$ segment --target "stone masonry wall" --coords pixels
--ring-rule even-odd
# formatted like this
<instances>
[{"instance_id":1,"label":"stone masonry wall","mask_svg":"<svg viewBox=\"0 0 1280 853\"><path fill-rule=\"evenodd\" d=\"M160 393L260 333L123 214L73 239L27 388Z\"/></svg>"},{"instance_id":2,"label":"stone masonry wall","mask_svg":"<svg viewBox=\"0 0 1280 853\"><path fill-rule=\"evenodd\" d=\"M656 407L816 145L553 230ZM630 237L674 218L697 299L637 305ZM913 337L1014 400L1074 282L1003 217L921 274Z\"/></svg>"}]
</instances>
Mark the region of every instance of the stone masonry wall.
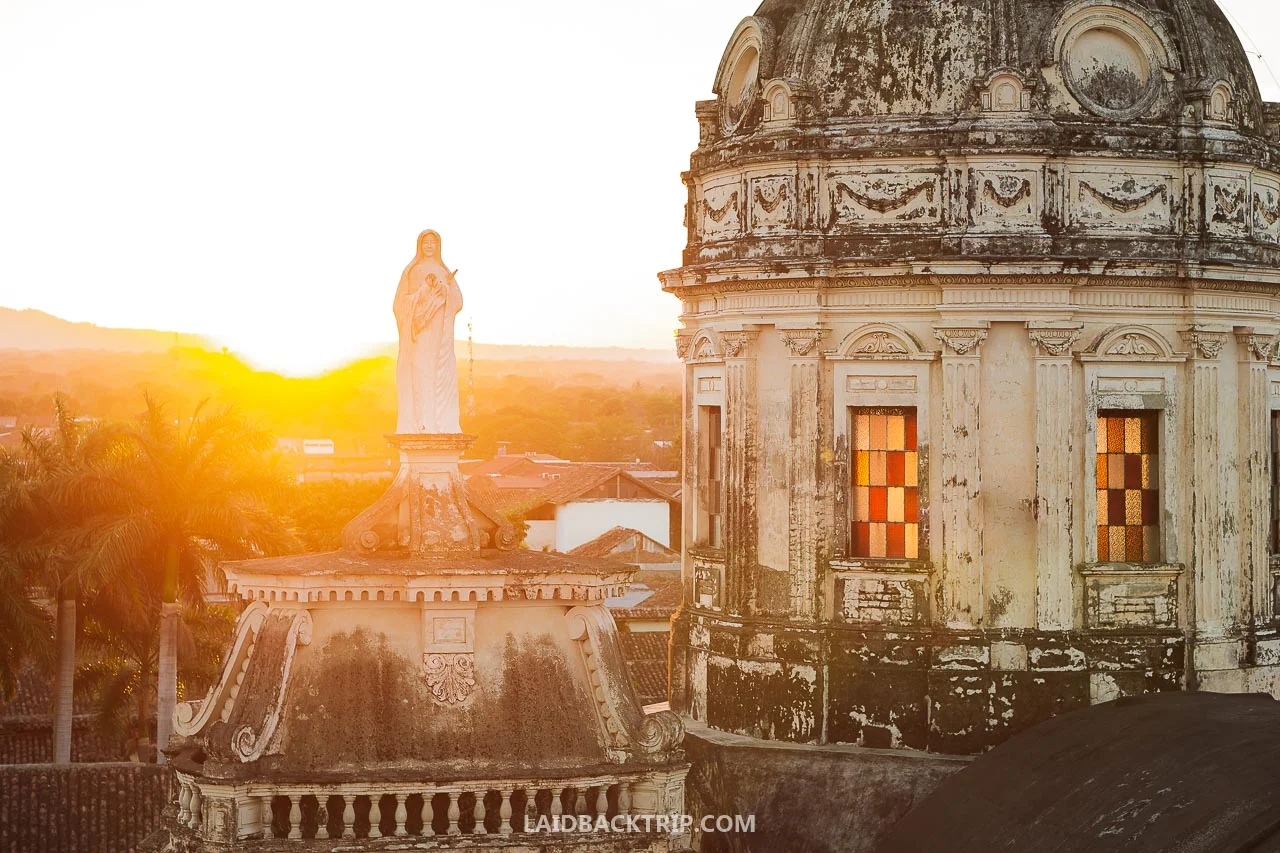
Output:
<instances>
[{"instance_id":1,"label":"stone masonry wall","mask_svg":"<svg viewBox=\"0 0 1280 853\"><path fill-rule=\"evenodd\" d=\"M74 764L66 766L40 765L0 766L0 853L126 853L161 824L162 812L170 797L171 776L166 768L139 764Z\"/></svg>"}]
</instances>

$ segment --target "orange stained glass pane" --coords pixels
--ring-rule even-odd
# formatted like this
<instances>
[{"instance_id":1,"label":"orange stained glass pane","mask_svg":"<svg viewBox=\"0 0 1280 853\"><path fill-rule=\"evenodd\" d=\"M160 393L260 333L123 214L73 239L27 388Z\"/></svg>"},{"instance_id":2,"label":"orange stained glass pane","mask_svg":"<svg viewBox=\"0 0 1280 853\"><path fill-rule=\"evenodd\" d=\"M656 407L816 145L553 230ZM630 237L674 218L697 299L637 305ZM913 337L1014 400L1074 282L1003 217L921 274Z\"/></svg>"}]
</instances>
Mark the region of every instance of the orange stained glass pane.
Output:
<instances>
[{"instance_id":1,"label":"orange stained glass pane","mask_svg":"<svg viewBox=\"0 0 1280 853\"><path fill-rule=\"evenodd\" d=\"M905 450L905 418L901 415L892 415L887 417L887 431L886 450Z\"/></svg>"},{"instance_id":2,"label":"orange stained glass pane","mask_svg":"<svg viewBox=\"0 0 1280 853\"><path fill-rule=\"evenodd\" d=\"M1125 491L1125 524L1138 527L1141 527L1143 522L1143 512L1142 491L1135 489L1130 489Z\"/></svg>"},{"instance_id":3,"label":"orange stained glass pane","mask_svg":"<svg viewBox=\"0 0 1280 853\"><path fill-rule=\"evenodd\" d=\"M916 489L908 488L904 490L904 521L914 524L919 521L918 504L918 493Z\"/></svg>"},{"instance_id":4,"label":"orange stained glass pane","mask_svg":"<svg viewBox=\"0 0 1280 853\"><path fill-rule=\"evenodd\" d=\"M875 557L885 557L887 554L887 525L883 523L873 523L869 525L870 529L870 539L869 552L868 556Z\"/></svg>"},{"instance_id":5,"label":"orange stained glass pane","mask_svg":"<svg viewBox=\"0 0 1280 853\"><path fill-rule=\"evenodd\" d=\"M887 452L880 450L872 450L870 453L870 485L877 486L887 484Z\"/></svg>"},{"instance_id":6,"label":"orange stained glass pane","mask_svg":"<svg viewBox=\"0 0 1280 853\"><path fill-rule=\"evenodd\" d=\"M1111 559L1117 561L1123 561L1127 559L1126 542L1126 528L1123 526L1112 526L1108 528L1108 535L1110 547Z\"/></svg>"},{"instance_id":7,"label":"orange stained glass pane","mask_svg":"<svg viewBox=\"0 0 1280 853\"><path fill-rule=\"evenodd\" d=\"M1098 525L1107 525L1109 502L1108 497L1109 493L1107 489L1100 489L1096 490L1097 500L1096 506Z\"/></svg>"},{"instance_id":8,"label":"orange stained glass pane","mask_svg":"<svg viewBox=\"0 0 1280 853\"><path fill-rule=\"evenodd\" d=\"M919 459L918 452L907 452L904 456L904 481L906 486L914 488L918 486L919 465Z\"/></svg>"},{"instance_id":9,"label":"orange stained glass pane","mask_svg":"<svg viewBox=\"0 0 1280 853\"><path fill-rule=\"evenodd\" d=\"M866 486L870 484L870 451L861 450L856 452L855 467L855 479L854 481L856 486Z\"/></svg>"},{"instance_id":10,"label":"orange stained glass pane","mask_svg":"<svg viewBox=\"0 0 1280 853\"><path fill-rule=\"evenodd\" d=\"M906 450L915 451L918 449L917 442L917 417L914 409L908 412L904 417L904 446Z\"/></svg>"},{"instance_id":11,"label":"orange stained glass pane","mask_svg":"<svg viewBox=\"0 0 1280 853\"><path fill-rule=\"evenodd\" d=\"M1108 454L1104 453L1097 454L1096 469L1096 489L1106 489L1108 482Z\"/></svg>"},{"instance_id":12,"label":"orange stained glass pane","mask_svg":"<svg viewBox=\"0 0 1280 853\"><path fill-rule=\"evenodd\" d=\"M1110 454L1108 462L1108 488L1115 489L1121 489L1125 488L1125 467L1123 454Z\"/></svg>"},{"instance_id":13,"label":"orange stained glass pane","mask_svg":"<svg viewBox=\"0 0 1280 853\"><path fill-rule=\"evenodd\" d=\"M1098 545L1098 560L1104 562L1111 560L1109 549L1110 542L1108 532L1108 528L1104 526L1097 527L1098 533L1097 541Z\"/></svg>"},{"instance_id":14,"label":"orange stained glass pane","mask_svg":"<svg viewBox=\"0 0 1280 853\"><path fill-rule=\"evenodd\" d=\"M1160 546L1159 526L1152 526L1143 527L1143 560L1146 562L1159 562L1161 553Z\"/></svg>"},{"instance_id":15,"label":"orange stained glass pane","mask_svg":"<svg viewBox=\"0 0 1280 853\"><path fill-rule=\"evenodd\" d=\"M1141 427L1142 419L1138 417L1126 417L1124 421L1125 425L1125 440L1124 452L1129 453L1142 453L1142 446Z\"/></svg>"},{"instance_id":16,"label":"orange stained glass pane","mask_svg":"<svg viewBox=\"0 0 1280 853\"><path fill-rule=\"evenodd\" d=\"M1121 417L1107 417L1108 446L1107 449L1109 453L1124 453L1124 427L1125 419Z\"/></svg>"},{"instance_id":17,"label":"orange stained glass pane","mask_svg":"<svg viewBox=\"0 0 1280 853\"><path fill-rule=\"evenodd\" d=\"M888 497L887 520L890 522L896 522L900 523L905 521L905 488L891 487L888 490Z\"/></svg>"},{"instance_id":18,"label":"orange stained glass pane","mask_svg":"<svg viewBox=\"0 0 1280 853\"><path fill-rule=\"evenodd\" d=\"M854 417L855 450L870 450L870 416L866 414L859 414Z\"/></svg>"},{"instance_id":19,"label":"orange stained glass pane","mask_svg":"<svg viewBox=\"0 0 1280 853\"><path fill-rule=\"evenodd\" d=\"M872 414L870 417L869 434L870 448L874 450L882 450L886 447L887 431L887 416L883 414Z\"/></svg>"},{"instance_id":20,"label":"orange stained glass pane","mask_svg":"<svg viewBox=\"0 0 1280 853\"><path fill-rule=\"evenodd\" d=\"M905 525L901 524L891 523L887 525L886 557L905 558Z\"/></svg>"},{"instance_id":21,"label":"orange stained glass pane","mask_svg":"<svg viewBox=\"0 0 1280 853\"><path fill-rule=\"evenodd\" d=\"M1096 453L1101 454L1105 454L1108 452L1107 443L1108 430L1107 425L1108 418L1104 417L1099 417L1098 422Z\"/></svg>"},{"instance_id":22,"label":"orange stained glass pane","mask_svg":"<svg viewBox=\"0 0 1280 853\"><path fill-rule=\"evenodd\" d=\"M1142 453L1158 453L1158 414L1153 412L1143 418L1142 433Z\"/></svg>"},{"instance_id":23,"label":"orange stained glass pane","mask_svg":"<svg viewBox=\"0 0 1280 853\"><path fill-rule=\"evenodd\" d=\"M864 521L868 519L870 510L869 505L869 488L864 486L859 486L854 488L854 507L853 516L856 521Z\"/></svg>"},{"instance_id":24,"label":"orange stained glass pane","mask_svg":"<svg viewBox=\"0 0 1280 853\"><path fill-rule=\"evenodd\" d=\"M918 540L919 542L919 528L917 524L910 523L905 525L905 557L908 559L918 559L919 555Z\"/></svg>"},{"instance_id":25,"label":"orange stained glass pane","mask_svg":"<svg viewBox=\"0 0 1280 853\"><path fill-rule=\"evenodd\" d=\"M1143 534L1143 528L1140 526L1128 526L1124 528L1126 537L1126 560L1134 562L1141 562L1145 561L1144 553Z\"/></svg>"}]
</instances>

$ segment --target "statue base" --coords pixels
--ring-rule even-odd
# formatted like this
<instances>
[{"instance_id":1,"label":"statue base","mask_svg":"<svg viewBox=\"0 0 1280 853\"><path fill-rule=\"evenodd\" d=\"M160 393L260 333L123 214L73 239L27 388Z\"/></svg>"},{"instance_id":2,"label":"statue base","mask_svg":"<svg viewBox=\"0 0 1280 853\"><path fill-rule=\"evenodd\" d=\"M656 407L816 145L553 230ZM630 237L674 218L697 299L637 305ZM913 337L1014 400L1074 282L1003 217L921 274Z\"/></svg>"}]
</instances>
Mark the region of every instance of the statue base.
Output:
<instances>
[{"instance_id":1,"label":"statue base","mask_svg":"<svg viewBox=\"0 0 1280 853\"><path fill-rule=\"evenodd\" d=\"M461 454L474 444L476 437L462 434L394 434L387 437L388 442L400 452L400 469L390 488L378 501L344 528L341 541L344 550L361 554L392 552L415 557L445 556L478 551L486 544L484 535L471 508L458 464Z\"/></svg>"}]
</instances>

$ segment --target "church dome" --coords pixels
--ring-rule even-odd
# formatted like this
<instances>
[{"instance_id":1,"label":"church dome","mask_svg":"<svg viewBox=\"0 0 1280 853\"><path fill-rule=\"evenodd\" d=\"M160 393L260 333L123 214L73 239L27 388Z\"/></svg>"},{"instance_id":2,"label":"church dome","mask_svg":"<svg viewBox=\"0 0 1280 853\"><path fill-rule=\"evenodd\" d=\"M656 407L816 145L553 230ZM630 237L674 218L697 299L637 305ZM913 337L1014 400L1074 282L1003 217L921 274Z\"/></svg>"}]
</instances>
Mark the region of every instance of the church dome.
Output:
<instances>
[{"instance_id":1,"label":"church dome","mask_svg":"<svg viewBox=\"0 0 1280 853\"><path fill-rule=\"evenodd\" d=\"M754 62L760 82L778 79L808 90L815 112L830 119L884 116L953 117L981 110L984 86L993 73L1006 72L1014 80L993 94L1016 98L1021 87L1030 90L1026 106L1048 112L1107 120L1177 122L1187 102L1200 102L1221 85L1219 108L1229 105L1248 129L1261 127L1260 97L1249 62L1232 27L1214 0L1119 0L1107 3L1067 0L766 0L729 46L716 81L717 95L740 94ZM741 51L746 33L752 33L759 46Z\"/></svg>"}]
</instances>

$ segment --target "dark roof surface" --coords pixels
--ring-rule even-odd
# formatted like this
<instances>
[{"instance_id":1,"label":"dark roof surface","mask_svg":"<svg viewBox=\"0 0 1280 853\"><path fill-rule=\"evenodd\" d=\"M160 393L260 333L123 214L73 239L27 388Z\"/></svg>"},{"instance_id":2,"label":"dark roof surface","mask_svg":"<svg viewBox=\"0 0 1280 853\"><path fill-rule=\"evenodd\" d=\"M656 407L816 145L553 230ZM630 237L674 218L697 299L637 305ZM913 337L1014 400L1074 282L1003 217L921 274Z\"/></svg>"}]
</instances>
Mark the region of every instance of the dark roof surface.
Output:
<instances>
[{"instance_id":1,"label":"dark roof surface","mask_svg":"<svg viewBox=\"0 0 1280 853\"><path fill-rule=\"evenodd\" d=\"M946 850L951 853L1229 853L1280 851L1280 704L1268 696L1178 692L1122 699L1051 719L1011 739L946 781L896 825L878 853L915 853Z\"/></svg>"},{"instance_id":2,"label":"dark roof surface","mask_svg":"<svg viewBox=\"0 0 1280 853\"><path fill-rule=\"evenodd\" d=\"M630 563L670 563L679 561L680 555L660 542L635 529L619 526L607 531L594 539L568 551L569 556L608 558ZM617 550L631 542L632 547L624 551Z\"/></svg>"},{"instance_id":3,"label":"dark roof surface","mask_svg":"<svg viewBox=\"0 0 1280 853\"><path fill-rule=\"evenodd\" d=\"M641 490L650 494L653 499L672 501L673 497L646 480L634 477L624 469L617 467L576 466L556 470L560 475L557 479L549 480L540 488L501 488L485 475L473 475L467 481L468 488L486 496L495 505L505 511L522 505L529 508L550 504L561 504L570 502L616 477L629 481Z\"/></svg>"},{"instance_id":4,"label":"dark roof surface","mask_svg":"<svg viewBox=\"0 0 1280 853\"><path fill-rule=\"evenodd\" d=\"M668 648L670 636L668 632L642 632L634 633L622 629L619 634L630 677L642 704L652 704L668 701Z\"/></svg>"},{"instance_id":5,"label":"dark roof surface","mask_svg":"<svg viewBox=\"0 0 1280 853\"><path fill-rule=\"evenodd\" d=\"M241 573L302 576L311 575L357 574L419 576L481 574L536 575L552 573L570 573L603 577L632 571L632 567L619 561L598 559L573 558L560 554L517 549L512 551L486 550L469 554L436 558L413 558L375 555L358 556L342 551L258 559L223 563L224 567Z\"/></svg>"}]
</instances>

